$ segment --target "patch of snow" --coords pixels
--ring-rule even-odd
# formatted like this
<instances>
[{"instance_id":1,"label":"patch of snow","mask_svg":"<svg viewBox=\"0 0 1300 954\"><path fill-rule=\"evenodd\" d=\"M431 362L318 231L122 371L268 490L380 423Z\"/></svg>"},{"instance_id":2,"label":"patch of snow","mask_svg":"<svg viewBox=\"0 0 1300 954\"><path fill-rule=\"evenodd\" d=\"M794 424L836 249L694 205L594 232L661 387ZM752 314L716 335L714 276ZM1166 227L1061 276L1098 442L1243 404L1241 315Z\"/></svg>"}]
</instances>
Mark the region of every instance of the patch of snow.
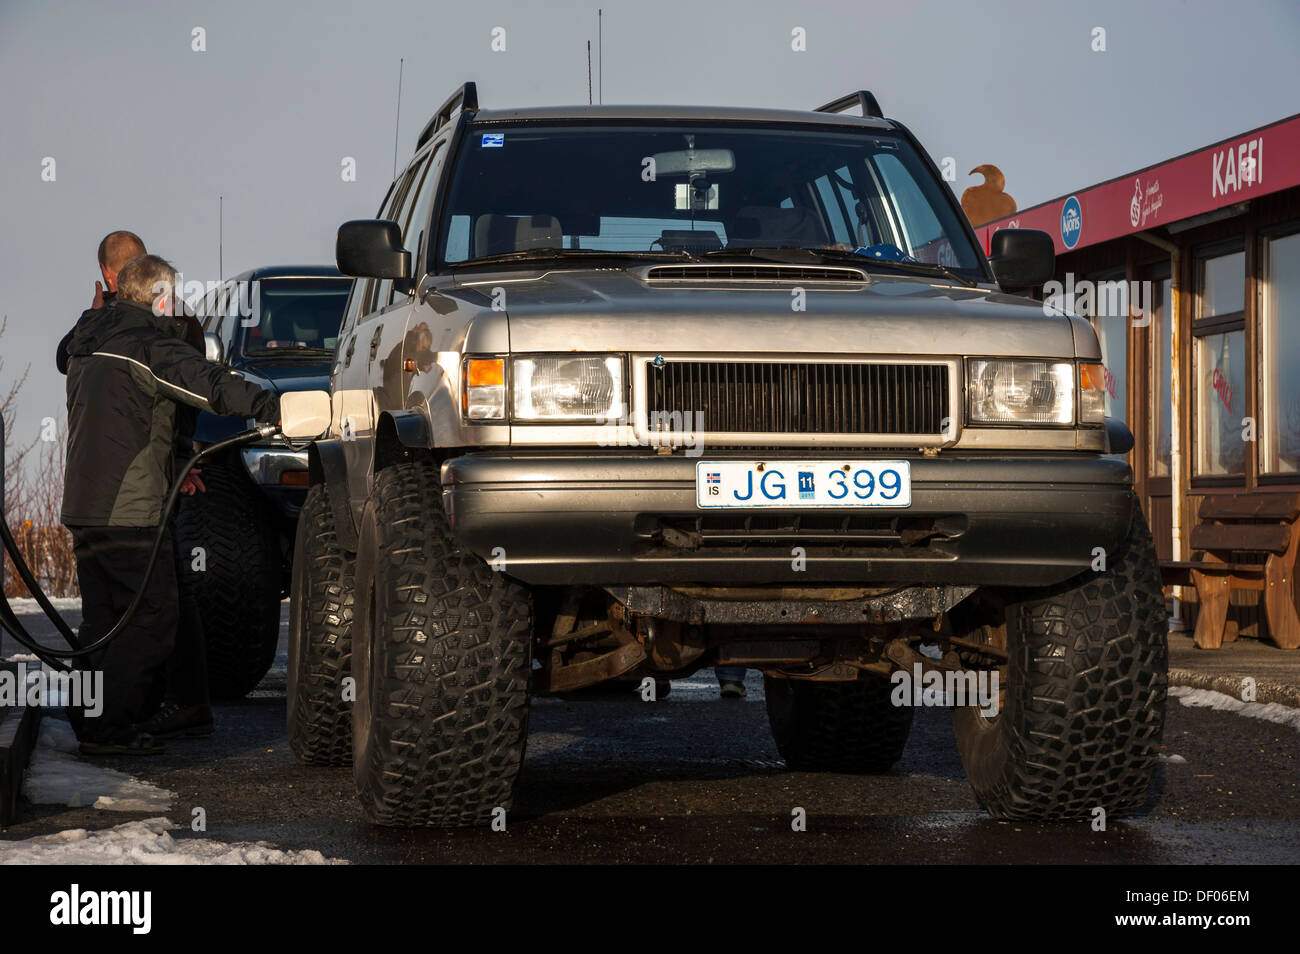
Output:
<instances>
[{"instance_id":1,"label":"patch of snow","mask_svg":"<svg viewBox=\"0 0 1300 954\"><path fill-rule=\"evenodd\" d=\"M1169 687L1169 695L1178 699L1182 705L1192 707L1207 707L1269 722L1284 725L1300 731L1300 709L1274 703L1244 702L1226 694L1210 690L1181 686Z\"/></svg>"},{"instance_id":2,"label":"patch of snow","mask_svg":"<svg viewBox=\"0 0 1300 954\"><path fill-rule=\"evenodd\" d=\"M50 804L74 807L92 806L100 810L126 812L166 812L171 806L176 794L108 767L80 758L75 733L67 722L47 715L42 719L40 732L23 785L23 794L34 804Z\"/></svg>"},{"instance_id":3,"label":"patch of snow","mask_svg":"<svg viewBox=\"0 0 1300 954\"><path fill-rule=\"evenodd\" d=\"M43 614L43 611L35 599L31 598L14 598L7 601L15 614L20 615ZM55 609L61 612L69 610L82 610L82 597L54 597L49 600Z\"/></svg>"},{"instance_id":4,"label":"patch of snow","mask_svg":"<svg viewBox=\"0 0 1300 954\"><path fill-rule=\"evenodd\" d=\"M181 827L163 816L124 823L105 830L72 829L19 841L0 841L0 865L60 864L131 865L300 865L347 864L344 860L326 858L317 850L281 850L266 842L245 842L227 843L208 838L174 838L168 833Z\"/></svg>"}]
</instances>

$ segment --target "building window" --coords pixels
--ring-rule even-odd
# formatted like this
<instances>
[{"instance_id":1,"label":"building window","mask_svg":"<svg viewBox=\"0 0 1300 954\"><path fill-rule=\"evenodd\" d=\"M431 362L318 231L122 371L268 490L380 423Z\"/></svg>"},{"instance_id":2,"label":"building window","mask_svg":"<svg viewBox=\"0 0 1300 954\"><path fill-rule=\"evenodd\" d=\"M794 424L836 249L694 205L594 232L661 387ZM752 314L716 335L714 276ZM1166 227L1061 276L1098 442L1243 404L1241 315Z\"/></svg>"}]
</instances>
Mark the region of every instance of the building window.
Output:
<instances>
[{"instance_id":1,"label":"building window","mask_svg":"<svg viewBox=\"0 0 1300 954\"><path fill-rule=\"evenodd\" d=\"M1222 317L1244 312L1244 287L1245 261L1244 250L1200 260L1201 276L1201 305L1200 318Z\"/></svg>"},{"instance_id":2,"label":"building window","mask_svg":"<svg viewBox=\"0 0 1300 954\"><path fill-rule=\"evenodd\" d=\"M1198 446L1196 472L1198 476L1224 476L1244 474L1245 452L1242 419L1244 415L1244 330L1200 336L1195 339L1195 360L1198 388Z\"/></svg>"},{"instance_id":3,"label":"building window","mask_svg":"<svg viewBox=\"0 0 1300 954\"><path fill-rule=\"evenodd\" d=\"M1295 474L1300 471L1300 232L1265 239L1262 258L1263 270L1262 319L1260 345L1260 365L1262 372L1263 399L1260 406L1262 448L1261 473L1266 474Z\"/></svg>"},{"instance_id":4,"label":"building window","mask_svg":"<svg viewBox=\"0 0 1300 954\"><path fill-rule=\"evenodd\" d=\"M1152 281L1153 300L1152 304L1151 350L1152 379L1156 385L1152 392L1151 426L1152 440L1151 474L1155 476L1166 476L1170 475L1172 442L1171 437L1171 404L1173 321L1172 284L1169 278Z\"/></svg>"},{"instance_id":5,"label":"building window","mask_svg":"<svg viewBox=\"0 0 1300 954\"><path fill-rule=\"evenodd\" d=\"M1245 374L1246 366L1244 320L1245 255L1239 248L1198 256L1196 267L1199 309L1192 327L1195 430L1194 477L1224 477L1245 475L1245 443L1242 422L1245 415Z\"/></svg>"}]
</instances>

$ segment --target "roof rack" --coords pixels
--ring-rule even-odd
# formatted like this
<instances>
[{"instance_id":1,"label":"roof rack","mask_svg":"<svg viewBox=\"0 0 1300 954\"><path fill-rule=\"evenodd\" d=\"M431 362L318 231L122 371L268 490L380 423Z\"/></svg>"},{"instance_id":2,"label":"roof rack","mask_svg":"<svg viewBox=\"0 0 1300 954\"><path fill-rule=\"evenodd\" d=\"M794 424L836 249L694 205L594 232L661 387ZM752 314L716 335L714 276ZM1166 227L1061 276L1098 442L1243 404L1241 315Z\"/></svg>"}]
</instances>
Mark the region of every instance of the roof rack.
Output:
<instances>
[{"instance_id":1,"label":"roof rack","mask_svg":"<svg viewBox=\"0 0 1300 954\"><path fill-rule=\"evenodd\" d=\"M435 133L449 122L453 113L458 109L469 112L478 111L478 101L476 84L471 81L465 83L444 102L435 115L431 118L422 131L417 142L416 151L430 140Z\"/></svg>"},{"instance_id":2,"label":"roof rack","mask_svg":"<svg viewBox=\"0 0 1300 954\"><path fill-rule=\"evenodd\" d=\"M839 98L815 109L815 112L838 113L855 106L860 106L864 118L883 118L883 113L874 95L870 91L860 90Z\"/></svg>"}]
</instances>

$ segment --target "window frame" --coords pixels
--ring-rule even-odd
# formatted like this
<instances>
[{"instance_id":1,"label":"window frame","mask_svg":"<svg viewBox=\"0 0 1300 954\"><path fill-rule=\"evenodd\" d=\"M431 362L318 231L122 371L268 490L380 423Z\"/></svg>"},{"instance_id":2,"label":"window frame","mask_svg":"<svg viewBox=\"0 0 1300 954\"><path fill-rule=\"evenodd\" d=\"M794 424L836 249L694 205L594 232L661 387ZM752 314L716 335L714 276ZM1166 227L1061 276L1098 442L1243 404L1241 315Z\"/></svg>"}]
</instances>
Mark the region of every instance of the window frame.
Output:
<instances>
[{"instance_id":1,"label":"window frame","mask_svg":"<svg viewBox=\"0 0 1300 954\"><path fill-rule=\"evenodd\" d=\"M1248 293L1251 281L1252 263L1245 232L1195 247L1191 250L1192 308L1188 345L1189 349L1190 418L1188 467L1189 487L1193 489L1222 487L1246 489L1252 467L1251 450L1243 449L1242 471L1231 474L1204 474L1200 472L1202 414L1201 410L1202 386L1198 356L1202 338L1241 331L1243 338L1243 407L1249 417L1250 401L1250 382L1254 369L1250 354L1250 333L1247 327ZM1206 260L1242 253L1242 310L1204 317L1204 285Z\"/></svg>"},{"instance_id":2,"label":"window frame","mask_svg":"<svg viewBox=\"0 0 1300 954\"><path fill-rule=\"evenodd\" d=\"M1258 243L1256 287L1256 324L1257 328L1255 354L1259 412L1256 418L1257 453L1256 466L1256 482L1260 485L1294 485L1300 481L1300 471L1266 471L1267 460L1268 428L1274 416L1281 414L1280 402L1271 403L1269 364L1264 358L1263 351L1270 338L1269 325L1272 309L1269 293L1268 242L1300 235L1300 218L1260 228L1257 234Z\"/></svg>"},{"instance_id":3,"label":"window frame","mask_svg":"<svg viewBox=\"0 0 1300 954\"><path fill-rule=\"evenodd\" d=\"M1170 384L1172 389L1172 369L1175 356L1169 347L1169 354L1163 354L1168 345L1163 339L1161 321L1169 322L1169 339L1175 338L1173 297L1177 292L1174 286L1171 264L1167 261L1144 269L1142 280L1161 289L1161 313L1159 319L1152 314L1151 329L1147 339L1145 375L1148 383L1146 406L1148 439L1145 465L1148 482L1154 487L1163 481L1164 492L1168 492L1172 471L1172 458L1179 436L1173 432L1169 402L1162 393L1161 370L1157 365L1162 353L1170 368ZM1159 418L1156 412L1163 400L1165 406L1159 410L1170 421L1170 461L1162 473L1157 465L1164 462L1159 459ZM1169 294L1165 296L1163 288L1168 282Z\"/></svg>"}]
</instances>

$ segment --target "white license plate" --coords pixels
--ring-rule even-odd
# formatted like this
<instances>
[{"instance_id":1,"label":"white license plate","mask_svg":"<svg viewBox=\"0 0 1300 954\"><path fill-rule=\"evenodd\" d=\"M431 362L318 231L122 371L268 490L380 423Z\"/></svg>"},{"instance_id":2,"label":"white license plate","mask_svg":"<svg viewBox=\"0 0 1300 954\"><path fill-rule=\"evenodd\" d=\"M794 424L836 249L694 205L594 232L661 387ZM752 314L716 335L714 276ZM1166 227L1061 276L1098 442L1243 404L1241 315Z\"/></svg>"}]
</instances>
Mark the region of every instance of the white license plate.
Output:
<instances>
[{"instance_id":1,"label":"white license plate","mask_svg":"<svg viewBox=\"0 0 1300 954\"><path fill-rule=\"evenodd\" d=\"M810 508L909 507L911 503L910 470L908 461L894 460L851 461L804 461L781 460L768 462L740 461L698 461L696 475L697 505L701 508Z\"/></svg>"}]
</instances>

